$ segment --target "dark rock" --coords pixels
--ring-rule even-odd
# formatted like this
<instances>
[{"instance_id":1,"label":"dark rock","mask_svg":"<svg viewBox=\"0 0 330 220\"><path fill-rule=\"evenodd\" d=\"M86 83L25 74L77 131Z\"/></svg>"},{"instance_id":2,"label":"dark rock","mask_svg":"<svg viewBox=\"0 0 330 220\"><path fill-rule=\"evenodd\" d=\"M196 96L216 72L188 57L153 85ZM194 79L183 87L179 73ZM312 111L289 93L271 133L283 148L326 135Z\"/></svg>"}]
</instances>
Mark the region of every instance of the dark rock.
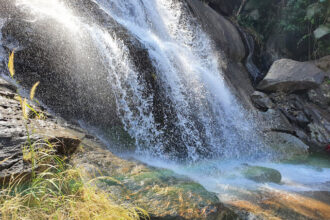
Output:
<instances>
[{"instance_id":1,"label":"dark rock","mask_svg":"<svg viewBox=\"0 0 330 220\"><path fill-rule=\"evenodd\" d=\"M325 72L325 79L324 81L318 88L314 89L308 91L308 95L309 101L315 104L321 108L325 110L326 110L330 111L330 56L326 56L318 60L313 61L312 63L313 63L318 67Z\"/></svg>"},{"instance_id":2,"label":"dark rock","mask_svg":"<svg viewBox=\"0 0 330 220\"><path fill-rule=\"evenodd\" d=\"M330 83L326 81L323 83L322 83L320 87L316 89L309 90L307 94L310 101L311 102L319 106L323 109L330 111Z\"/></svg>"},{"instance_id":3,"label":"dark rock","mask_svg":"<svg viewBox=\"0 0 330 220\"><path fill-rule=\"evenodd\" d=\"M274 104L271 100L267 95L267 94L257 91L255 91L251 96L252 103L253 103L256 108L262 111L268 111L266 110L274 108L275 105Z\"/></svg>"},{"instance_id":4,"label":"dark rock","mask_svg":"<svg viewBox=\"0 0 330 220\"><path fill-rule=\"evenodd\" d=\"M311 89L320 86L324 79L324 73L318 68L314 65L310 63L306 62L300 62L287 59L282 59L275 62L274 63L264 79L260 82L257 88L264 91L271 92L281 91L286 92L292 92Z\"/></svg>"},{"instance_id":5,"label":"dark rock","mask_svg":"<svg viewBox=\"0 0 330 220\"><path fill-rule=\"evenodd\" d=\"M260 111L259 113L258 111L258 117L260 120L260 126L262 126L263 130L266 131L278 131L286 133L294 134L295 133L295 129L294 128L290 122L286 117L279 109L275 108L276 109L269 109L265 112Z\"/></svg>"},{"instance_id":6,"label":"dark rock","mask_svg":"<svg viewBox=\"0 0 330 220\"><path fill-rule=\"evenodd\" d=\"M28 22L34 19L28 10L22 10L19 6L8 16L8 20L2 29L3 40L16 39L20 47L16 50L15 57L16 79L20 81L22 86L29 89L35 82L40 81L36 96L51 110L72 123L81 122L87 126L95 128L101 133L112 143L118 143L118 147L114 148L120 152L135 148L135 142L126 131L120 116L125 111L117 111L116 88L109 83L111 77L108 67L108 59L104 58L103 49L98 48L93 37L95 33L87 28L81 28L79 35L69 30L63 30L63 25L51 17L46 16L38 19L34 22ZM150 111L152 111L157 128L164 131L164 138L168 144L164 144L165 153L172 153L173 157L185 158L188 153L183 142L180 132L175 126L177 122L177 114L173 114L174 108L172 101L166 92L160 80L154 77L156 72L145 46L140 42L122 26L115 21L94 2L89 0L70 1L66 0L63 4L68 4L76 14L106 29L110 35L122 40L127 48L132 66L139 73L138 80L144 85L143 94L146 97L152 94ZM130 85L122 82L123 89L127 91L127 99L133 99L133 92ZM119 128L113 133L109 133L108 128ZM136 100L128 100L128 102L136 102ZM4 45L8 51L8 45ZM137 112L137 108L132 110ZM133 103L130 107L134 108Z\"/></svg>"}]
</instances>

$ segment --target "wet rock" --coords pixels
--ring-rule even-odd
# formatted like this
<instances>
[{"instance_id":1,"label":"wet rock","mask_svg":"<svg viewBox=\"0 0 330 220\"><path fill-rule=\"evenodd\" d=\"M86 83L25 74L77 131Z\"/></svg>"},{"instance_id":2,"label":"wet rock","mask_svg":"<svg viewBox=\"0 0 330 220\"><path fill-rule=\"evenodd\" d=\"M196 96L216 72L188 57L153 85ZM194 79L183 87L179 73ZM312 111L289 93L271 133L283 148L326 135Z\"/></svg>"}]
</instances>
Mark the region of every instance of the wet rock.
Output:
<instances>
[{"instance_id":1,"label":"wet rock","mask_svg":"<svg viewBox=\"0 0 330 220\"><path fill-rule=\"evenodd\" d=\"M280 183L282 178L280 172L274 169L264 167L256 166L246 166L242 172L242 173L245 177L254 181L263 183L266 182Z\"/></svg>"},{"instance_id":2,"label":"wet rock","mask_svg":"<svg viewBox=\"0 0 330 220\"><path fill-rule=\"evenodd\" d=\"M272 92L280 91L285 92L292 92L311 89L320 86L323 81L324 77L324 73L318 68L314 65L310 63L306 62L300 62L292 60L286 59L281 59L274 62L271 68L264 79L260 82L257 88L263 91Z\"/></svg>"},{"instance_id":3,"label":"wet rock","mask_svg":"<svg viewBox=\"0 0 330 220\"><path fill-rule=\"evenodd\" d=\"M329 82L325 82L317 89L313 89L307 92L310 101L324 109L326 109L330 110L330 84Z\"/></svg>"},{"instance_id":4,"label":"wet rock","mask_svg":"<svg viewBox=\"0 0 330 220\"><path fill-rule=\"evenodd\" d=\"M271 100L267 95L267 94L257 91L255 91L251 96L252 103L253 103L256 108L262 111L268 111L266 110L274 108L275 105L274 104Z\"/></svg>"},{"instance_id":5,"label":"wet rock","mask_svg":"<svg viewBox=\"0 0 330 220\"><path fill-rule=\"evenodd\" d=\"M310 147L309 151L316 152L323 152L325 148L330 141L330 117L329 112L327 108L325 110L322 106L317 105L310 101L306 94L292 94L288 95L279 93L275 93L271 95L271 99L275 102L276 106L281 112L288 120L293 128L293 132L289 132L299 138Z\"/></svg>"},{"instance_id":6,"label":"wet rock","mask_svg":"<svg viewBox=\"0 0 330 220\"><path fill-rule=\"evenodd\" d=\"M320 68L325 71L325 79L321 85L318 88L310 90L307 93L309 101L317 105L321 108L330 111L330 56L320 59L322 61L315 61Z\"/></svg>"},{"instance_id":7,"label":"wet rock","mask_svg":"<svg viewBox=\"0 0 330 220\"><path fill-rule=\"evenodd\" d=\"M300 127L306 127L311 121L309 114L308 114L304 111L305 105L304 101L298 96L294 94L289 95L281 94L275 94L271 96L273 100L276 100L277 106L280 111L285 115L290 122L291 123L296 125Z\"/></svg>"},{"instance_id":8,"label":"wet rock","mask_svg":"<svg viewBox=\"0 0 330 220\"><path fill-rule=\"evenodd\" d=\"M164 154L168 154L179 159L187 158L188 151L182 138L182 131L176 127L178 119L178 115L174 113L176 108L171 97L164 85L162 77L155 77L156 69L145 45L141 42L123 26L117 22L95 2L90 0L81 0L75 1L65 0L62 4L68 4L70 9L82 21L81 25L77 25L79 35L74 28L68 28L60 22L50 16L35 17L29 10L17 6L11 15L8 15L8 19L1 31L4 40L15 39L19 46L15 54L16 79L20 81L22 86L29 89L36 82L40 80L39 91L36 95L43 103L54 112L72 123L82 122L87 126L95 128L101 133L112 143L118 143L121 147L118 152L134 148L135 141L126 141L128 133L124 128L122 116L126 114L126 110L117 108L117 99L124 98L131 112L137 112L137 96L142 96L144 100L148 100L148 109L143 114L152 113L157 129L163 134L156 142L163 138L163 148ZM125 45L125 53L129 58L130 68L138 73L136 83L142 86L141 94L137 94L135 86L127 82L125 77L119 77L128 71L118 65L110 64L107 57L111 51L104 41L104 36L113 37ZM121 80L121 88L119 89L110 82ZM108 129L121 127L120 132L108 133ZM199 152L205 155L211 154L211 149L204 149ZM11 48L5 43L7 54ZM116 69L116 71L109 69L109 65ZM187 6L185 13L190 13ZM125 91L126 96L122 94L121 90ZM197 121L195 127L200 127ZM112 62L118 62L117 58Z\"/></svg>"}]
</instances>

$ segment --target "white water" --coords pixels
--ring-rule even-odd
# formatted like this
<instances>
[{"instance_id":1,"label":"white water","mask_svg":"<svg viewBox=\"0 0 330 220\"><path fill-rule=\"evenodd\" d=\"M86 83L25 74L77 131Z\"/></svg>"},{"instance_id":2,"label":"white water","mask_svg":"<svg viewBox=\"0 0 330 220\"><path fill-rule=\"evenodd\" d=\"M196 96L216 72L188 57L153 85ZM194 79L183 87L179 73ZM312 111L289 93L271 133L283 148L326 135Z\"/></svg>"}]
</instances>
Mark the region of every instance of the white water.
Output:
<instances>
[{"instance_id":1,"label":"white water","mask_svg":"<svg viewBox=\"0 0 330 220\"><path fill-rule=\"evenodd\" d=\"M102 8L113 18L122 25L146 47L150 57L157 71L156 76L166 92L167 97L173 104L177 121L174 127L180 131L182 141L188 152L188 158L195 160L201 156L195 151L204 152L206 148L215 155L220 155L227 158L239 158L243 157L250 158L262 152L262 147L255 132L250 132L256 130L252 123L248 121L246 115L226 86L222 74L221 68L218 63L219 55L213 49L211 41L187 10L185 5L179 1L167 0L143 0L139 1L133 0L122 1L118 0L97 0ZM136 140L140 150L154 146L153 153L157 152L159 157L164 150L164 145L169 144L167 139L172 137L164 136L165 129L156 129L154 118L150 111L141 111L137 116L132 117L132 110L127 106L136 106L140 104L140 109L151 109L148 99L152 99L152 96L145 98L135 92L141 102L132 104L132 99L121 98L117 102L126 104L119 106L119 111L125 112L122 116L126 128ZM136 82L133 86L135 91L139 89ZM126 90L118 91L125 97Z\"/></svg>"},{"instance_id":2,"label":"white water","mask_svg":"<svg viewBox=\"0 0 330 220\"><path fill-rule=\"evenodd\" d=\"M39 19L46 15L60 23L73 34L88 32L103 59L104 64L109 74L108 80L116 95L118 113L127 131L136 141L137 153L144 154L150 154L167 159L172 157L171 151L165 149L174 149L176 143L187 152L186 159L197 160L205 156L209 157L236 158L255 158L259 156L265 157L267 152L259 139L255 126L248 120L248 116L237 102L226 86L219 63L219 54L213 49L211 41L188 11L186 5L177 0L95 0L106 13L121 25L146 48L155 70L154 76L163 91L164 101L168 99L173 110L165 118L165 125L157 124L152 110L158 107L153 105L153 93L147 94L145 85L132 61L127 47L124 42L114 34L94 24L83 24L61 1L55 0L47 2L40 0L18 0L19 5L31 8L34 14L39 15ZM170 122L170 117L175 117ZM172 128L168 127L171 122Z\"/></svg>"}]
</instances>

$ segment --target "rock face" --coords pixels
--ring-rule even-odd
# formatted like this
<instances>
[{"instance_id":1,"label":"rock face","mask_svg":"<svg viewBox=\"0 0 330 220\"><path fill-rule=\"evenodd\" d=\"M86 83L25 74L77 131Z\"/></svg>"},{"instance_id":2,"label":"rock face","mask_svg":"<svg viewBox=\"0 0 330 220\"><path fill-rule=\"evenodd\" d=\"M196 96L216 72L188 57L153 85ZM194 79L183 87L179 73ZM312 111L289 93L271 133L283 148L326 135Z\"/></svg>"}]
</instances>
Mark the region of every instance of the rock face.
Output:
<instances>
[{"instance_id":1,"label":"rock face","mask_svg":"<svg viewBox=\"0 0 330 220\"><path fill-rule=\"evenodd\" d=\"M324 77L324 73L318 68L314 65L310 63L306 62L299 62L287 59L280 59L274 63L264 79L260 82L257 88L261 90L271 92L278 91L289 92L293 92L302 90L306 90L318 87L323 81Z\"/></svg>"},{"instance_id":2,"label":"rock face","mask_svg":"<svg viewBox=\"0 0 330 220\"><path fill-rule=\"evenodd\" d=\"M11 177L15 177L19 175L28 175L31 171L31 164L23 159L23 148L25 147L29 148L31 144L37 141L41 144L33 146L37 148L42 145L42 140L46 140L54 146L56 147L56 153L68 156L75 152L81 142L75 136L68 132L54 120L50 115L46 115L47 119L44 120L34 119L34 114L30 110L29 114L30 118L26 120L23 119L22 110L20 102L16 98L15 87L4 80L0 78L0 183L6 183ZM31 104L36 111L40 110L39 108Z\"/></svg>"},{"instance_id":3,"label":"rock face","mask_svg":"<svg viewBox=\"0 0 330 220\"><path fill-rule=\"evenodd\" d=\"M117 114L125 114L125 110L118 112L116 97L116 87L109 83L109 79L114 80L107 66L108 59L103 57L104 47L103 42L98 42L96 38L102 41L102 37L95 36L98 32L85 27L85 22L79 36L67 30L65 34L57 34L63 32L63 25L51 17L46 16L33 22L28 21L34 20L34 16L30 14L28 10L20 10L11 2L0 0L10 6L2 16L8 17L2 30L3 44L7 53L17 47L15 58L16 76L23 87L30 88L36 81L40 81L38 97L42 102L54 112L72 123L83 122L88 126L96 128L106 136L110 141L122 146L123 151L134 148L134 140L126 141L128 136L121 119ZM179 130L175 126L178 120L173 101L168 95L161 78L153 77L157 71L154 66L145 47L131 34L102 10L96 3L90 0L80 0L74 2L67 0L63 2L70 5L75 14L85 18L85 20L104 28L117 39L121 39L127 47L132 66L139 74L138 79L144 87L143 96L152 96L150 110L152 111L157 129L166 131L164 136L170 136L174 138L166 138L166 151L171 152L175 157L184 158L188 153ZM222 60L222 56L228 56L228 65L224 65L224 72L232 82L233 91L246 102L246 106L252 107L249 95L253 90L252 86L247 82L242 85L242 81L248 82L248 76L243 65L238 64L245 56L245 48L239 33L234 25L207 5L197 0L186 0L189 7L185 13L192 13L202 23L202 27L209 33L213 40ZM109 135L108 128L119 128ZM131 87L125 83L124 90ZM129 91L128 100L134 91ZM86 26L90 25L87 21ZM101 44L101 48L97 48Z\"/></svg>"}]
</instances>

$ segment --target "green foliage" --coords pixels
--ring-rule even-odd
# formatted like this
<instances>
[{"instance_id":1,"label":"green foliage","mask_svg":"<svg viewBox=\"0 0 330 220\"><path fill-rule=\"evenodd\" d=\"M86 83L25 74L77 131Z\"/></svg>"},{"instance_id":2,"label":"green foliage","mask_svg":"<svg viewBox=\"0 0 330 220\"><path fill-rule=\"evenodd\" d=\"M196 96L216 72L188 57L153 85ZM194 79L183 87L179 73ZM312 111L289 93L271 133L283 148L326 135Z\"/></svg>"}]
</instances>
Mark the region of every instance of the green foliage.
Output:
<instances>
[{"instance_id":1,"label":"green foliage","mask_svg":"<svg viewBox=\"0 0 330 220\"><path fill-rule=\"evenodd\" d=\"M257 38L265 42L269 37L276 30L290 39L296 39L289 43L291 48L304 48L300 51L308 51L308 54L300 54L307 59L318 58L330 54L330 1L326 0L284 0L280 2L275 0L249 0L246 5L243 12L239 15L237 19L240 25L249 29L256 34ZM296 45L292 45L292 42L296 42Z\"/></svg>"},{"instance_id":2,"label":"green foliage","mask_svg":"<svg viewBox=\"0 0 330 220\"><path fill-rule=\"evenodd\" d=\"M237 17L238 23L242 26L249 29L260 41L264 40L268 38L276 22L276 4L272 3L272 1L254 0L250 0L245 7L245 11Z\"/></svg>"},{"instance_id":3,"label":"green foliage","mask_svg":"<svg viewBox=\"0 0 330 220\"><path fill-rule=\"evenodd\" d=\"M297 46L304 42L309 44L309 58L316 58L330 54L330 44L329 40L330 28L330 23L329 19L330 11L330 2L323 0L288 0L283 10L283 15L280 21L280 24L284 31L289 33L293 33L298 36L300 36L300 40L298 41Z\"/></svg>"}]
</instances>

